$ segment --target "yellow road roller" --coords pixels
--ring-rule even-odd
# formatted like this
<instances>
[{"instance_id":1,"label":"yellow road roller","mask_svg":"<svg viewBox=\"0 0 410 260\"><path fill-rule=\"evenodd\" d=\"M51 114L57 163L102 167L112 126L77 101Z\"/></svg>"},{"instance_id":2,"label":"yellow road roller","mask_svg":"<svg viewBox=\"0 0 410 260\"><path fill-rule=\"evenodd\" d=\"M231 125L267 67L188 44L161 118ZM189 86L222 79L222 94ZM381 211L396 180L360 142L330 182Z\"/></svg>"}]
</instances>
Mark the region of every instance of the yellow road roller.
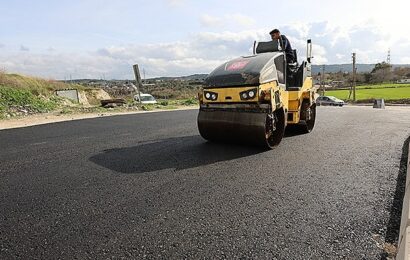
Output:
<instances>
[{"instance_id":1,"label":"yellow road roller","mask_svg":"<svg viewBox=\"0 0 410 260\"><path fill-rule=\"evenodd\" d=\"M272 148L280 143L284 135L286 127L292 126L306 133L311 132L314 126L316 115L315 92L311 76L312 42L308 39L306 60L301 63L287 64L286 55L279 42L274 41L254 43L253 55L243 56L224 63L209 74L205 80L204 85L199 94L200 107L197 121L200 134L203 138L212 141L231 141L252 144Z\"/></svg>"}]
</instances>

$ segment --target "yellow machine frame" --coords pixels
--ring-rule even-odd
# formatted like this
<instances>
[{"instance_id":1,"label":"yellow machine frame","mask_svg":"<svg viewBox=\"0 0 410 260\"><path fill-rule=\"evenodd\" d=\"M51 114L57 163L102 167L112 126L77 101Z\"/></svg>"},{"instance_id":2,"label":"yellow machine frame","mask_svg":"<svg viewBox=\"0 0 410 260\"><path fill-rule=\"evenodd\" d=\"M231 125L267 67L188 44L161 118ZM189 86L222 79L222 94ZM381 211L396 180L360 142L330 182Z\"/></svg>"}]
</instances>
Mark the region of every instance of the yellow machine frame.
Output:
<instances>
[{"instance_id":1,"label":"yellow machine frame","mask_svg":"<svg viewBox=\"0 0 410 260\"><path fill-rule=\"evenodd\" d=\"M304 82L302 87L298 90L287 91L284 85L279 84L275 81L259 85L257 88L257 93L254 98L245 100L240 99L240 93L244 91L255 89L255 86L244 86L224 88L208 88L202 91L199 98L201 104L228 104L232 103L263 104L270 104L272 108L272 112L279 108L283 107L287 116L287 124L297 124L300 122L302 101L306 100L311 106L315 101L312 77L307 77ZM204 98L204 92L208 92L212 92L217 94L217 100L208 100ZM279 102L274 96L276 92L279 93Z\"/></svg>"}]
</instances>

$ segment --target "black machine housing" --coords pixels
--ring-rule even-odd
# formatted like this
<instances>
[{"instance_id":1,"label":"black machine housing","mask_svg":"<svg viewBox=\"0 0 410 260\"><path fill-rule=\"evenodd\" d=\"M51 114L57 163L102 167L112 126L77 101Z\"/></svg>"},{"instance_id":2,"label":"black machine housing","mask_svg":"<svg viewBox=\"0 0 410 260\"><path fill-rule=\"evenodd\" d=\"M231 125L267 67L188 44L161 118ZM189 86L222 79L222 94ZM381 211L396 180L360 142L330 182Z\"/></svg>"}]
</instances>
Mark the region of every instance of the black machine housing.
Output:
<instances>
[{"instance_id":1,"label":"black machine housing","mask_svg":"<svg viewBox=\"0 0 410 260\"><path fill-rule=\"evenodd\" d=\"M292 64L287 64L285 52L280 50L278 41L269 41L267 42L254 43L254 54L250 56L243 56L227 62L218 67L208 75L205 81L205 88L220 87L243 86L256 86L273 80L277 80L279 84L283 84L287 90L298 90L302 87L303 83L307 76L310 76L310 58L308 62L304 61L299 65L297 62ZM267 75L274 72L277 75ZM296 58L296 50L293 50Z\"/></svg>"}]
</instances>

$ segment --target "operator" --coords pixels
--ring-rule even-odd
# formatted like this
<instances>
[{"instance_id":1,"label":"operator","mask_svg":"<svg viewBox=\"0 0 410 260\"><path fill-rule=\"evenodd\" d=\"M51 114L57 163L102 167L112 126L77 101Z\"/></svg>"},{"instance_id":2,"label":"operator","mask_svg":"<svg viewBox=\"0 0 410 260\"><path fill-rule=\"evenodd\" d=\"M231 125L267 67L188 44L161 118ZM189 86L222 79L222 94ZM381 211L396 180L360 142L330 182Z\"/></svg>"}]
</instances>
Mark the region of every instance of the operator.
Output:
<instances>
[{"instance_id":1,"label":"operator","mask_svg":"<svg viewBox=\"0 0 410 260\"><path fill-rule=\"evenodd\" d=\"M288 39L285 35L281 35L280 31L277 29L275 29L270 32L270 33L272 40L278 40L280 39L279 43L280 42L282 50L285 50L287 63L289 64L297 62L294 55L293 50L290 43Z\"/></svg>"}]
</instances>

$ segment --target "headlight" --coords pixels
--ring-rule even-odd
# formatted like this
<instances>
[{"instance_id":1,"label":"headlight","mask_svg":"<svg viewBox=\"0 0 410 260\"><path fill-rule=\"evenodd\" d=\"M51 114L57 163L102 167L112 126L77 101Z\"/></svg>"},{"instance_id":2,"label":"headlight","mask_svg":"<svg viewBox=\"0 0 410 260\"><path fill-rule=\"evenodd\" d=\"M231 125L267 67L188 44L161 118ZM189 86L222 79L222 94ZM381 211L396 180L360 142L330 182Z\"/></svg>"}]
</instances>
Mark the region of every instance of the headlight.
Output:
<instances>
[{"instance_id":1,"label":"headlight","mask_svg":"<svg viewBox=\"0 0 410 260\"><path fill-rule=\"evenodd\" d=\"M205 97L207 100L216 101L218 97L218 94L213 92L205 91L204 92Z\"/></svg>"},{"instance_id":2,"label":"headlight","mask_svg":"<svg viewBox=\"0 0 410 260\"><path fill-rule=\"evenodd\" d=\"M252 98L255 96L255 92L252 90L248 92L249 97Z\"/></svg>"},{"instance_id":3,"label":"headlight","mask_svg":"<svg viewBox=\"0 0 410 260\"><path fill-rule=\"evenodd\" d=\"M240 96L241 100L247 100L254 99L256 97L257 89L256 87L255 89L251 89L246 91L240 92Z\"/></svg>"}]
</instances>

